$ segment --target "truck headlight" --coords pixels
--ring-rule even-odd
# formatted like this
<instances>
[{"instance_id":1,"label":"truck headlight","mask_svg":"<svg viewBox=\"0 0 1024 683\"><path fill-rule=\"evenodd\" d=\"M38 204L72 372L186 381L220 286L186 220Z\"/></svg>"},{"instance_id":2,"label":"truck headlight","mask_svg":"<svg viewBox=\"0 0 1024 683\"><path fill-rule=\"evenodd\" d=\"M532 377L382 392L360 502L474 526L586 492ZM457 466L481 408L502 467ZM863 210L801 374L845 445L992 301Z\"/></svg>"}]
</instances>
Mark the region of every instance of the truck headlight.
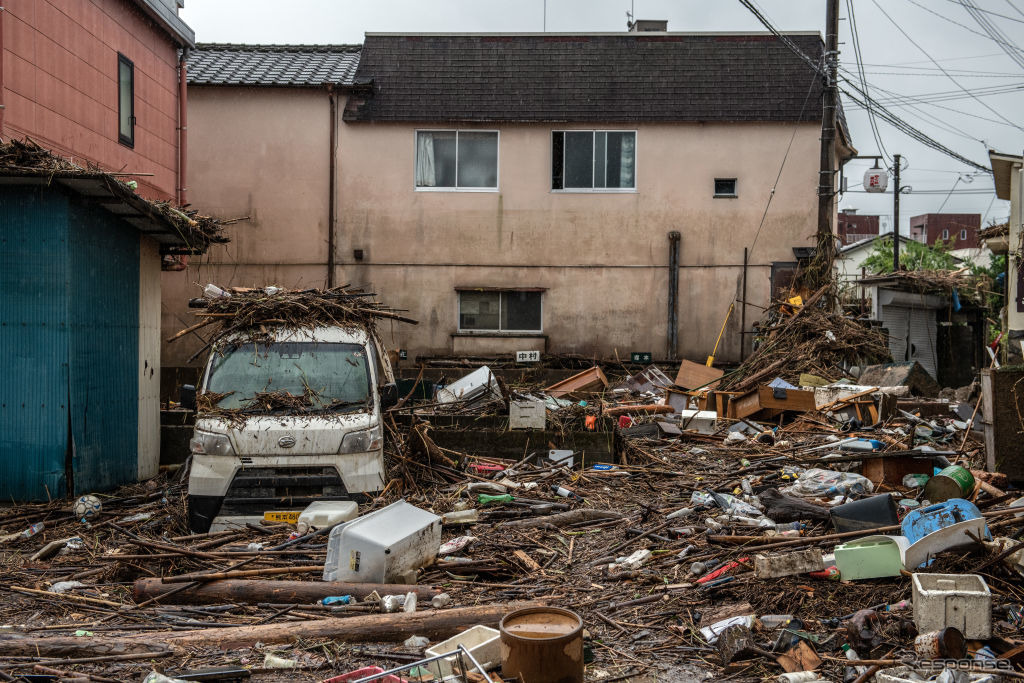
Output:
<instances>
[{"instance_id":1,"label":"truck headlight","mask_svg":"<svg viewBox=\"0 0 1024 683\"><path fill-rule=\"evenodd\" d=\"M215 433L199 431L197 430L194 434L189 443L191 452L195 454L199 454L221 456L230 456L234 455L233 449L227 435Z\"/></svg>"},{"instance_id":2,"label":"truck headlight","mask_svg":"<svg viewBox=\"0 0 1024 683\"><path fill-rule=\"evenodd\" d=\"M382 444L382 431L379 425L369 429L353 432L345 435L340 448L339 453L353 453L373 451L380 448Z\"/></svg>"}]
</instances>

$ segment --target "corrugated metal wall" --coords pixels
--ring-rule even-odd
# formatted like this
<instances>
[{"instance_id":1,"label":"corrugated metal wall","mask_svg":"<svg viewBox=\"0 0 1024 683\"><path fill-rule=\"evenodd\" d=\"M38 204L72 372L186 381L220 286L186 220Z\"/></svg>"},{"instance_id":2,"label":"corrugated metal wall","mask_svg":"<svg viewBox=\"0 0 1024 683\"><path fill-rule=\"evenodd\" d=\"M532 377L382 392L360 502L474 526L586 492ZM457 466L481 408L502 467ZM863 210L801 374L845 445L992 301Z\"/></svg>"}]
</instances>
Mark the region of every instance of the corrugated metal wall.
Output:
<instances>
[{"instance_id":1,"label":"corrugated metal wall","mask_svg":"<svg viewBox=\"0 0 1024 683\"><path fill-rule=\"evenodd\" d=\"M889 333L889 348L894 360L898 362L906 360L917 361L933 378L937 377L937 364L936 341L937 326L934 309L894 304L882 306L882 318Z\"/></svg>"},{"instance_id":2,"label":"corrugated metal wall","mask_svg":"<svg viewBox=\"0 0 1024 683\"><path fill-rule=\"evenodd\" d=\"M68 413L67 242L68 203L64 195L44 188L0 186L0 353L4 357L0 374L0 500L48 499L66 495L65 474L68 444Z\"/></svg>"},{"instance_id":3,"label":"corrugated metal wall","mask_svg":"<svg viewBox=\"0 0 1024 683\"><path fill-rule=\"evenodd\" d=\"M156 476L159 470L160 450L160 412L161 288L161 259L157 243L148 237L140 236L139 291L139 321L138 384L138 475L141 480Z\"/></svg>"},{"instance_id":4,"label":"corrugated metal wall","mask_svg":"<svg viewBox=\"0 0 1024 683\"><path fill-rule=\"evenodd\" d=\"M73 449L74 488L77 493L104 490L138 479L138 441L139 255L140 249L138 231L105 211L73 198L69 212L69 280L68 313L70 332L68 351Z\"/></svg>"}]
</instances>

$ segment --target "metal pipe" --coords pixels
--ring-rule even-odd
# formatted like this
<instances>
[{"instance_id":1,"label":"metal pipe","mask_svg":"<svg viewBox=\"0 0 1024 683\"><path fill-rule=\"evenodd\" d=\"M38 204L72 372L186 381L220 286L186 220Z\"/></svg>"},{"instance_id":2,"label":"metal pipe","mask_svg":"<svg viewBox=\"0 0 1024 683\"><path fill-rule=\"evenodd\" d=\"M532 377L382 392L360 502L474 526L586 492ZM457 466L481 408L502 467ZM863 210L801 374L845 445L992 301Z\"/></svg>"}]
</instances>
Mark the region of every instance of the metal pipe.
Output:
<instances>
[{"instance_id":1,"label":"metal pipe","mask_svg":"<svg viewBox=\"0 0 1024 683\"><path fill-rule=\"evenodd\" d=\"M4 91L4 76L3 59L4 49L3 45L4 25L4 16L7 8L0 7L0 138L3 138L5 106Z\"/></svg>"},{"instance_id":2,"label":"metal pipe","mask_svg":"<svg viewBox=\"0 0 1024 683\"><path fill-rule=\"evenodd\" d=\"M742 278L741 322L740 340L741 342L740 359L741 363L745 360L745 355L746 343L745 339L746 333L746 317L747 295L748 257L748 248L744 247Z\"/></svg>"},{"instance_id":3,"label":"metal pipe","mask_svg":"<svg viewBox=\"0 0 1024 683\"><path fill-rule=\"evenodd\" d=\"M183 207L187 202L186 175L187 153L187 68L186 64L187 50L182 48L179 59L179 109L178 174L177 203Z\"/></svg>"},{"instance_id":4,"label":"metal pipe","mask_svg":"<svg viewBox=\"0 0 1024 683\"><path fill-rule=\"evenodd\" d=\"M335 283L335 233L336 211L336 148L337 108L336 95L332 85L328 85L330 129L329 155L328 225L327 246L328 250L327 259L327 287L332 288Z\"/></svg>"},{"instance_id":5,"label":"metal pipe","mask_svg":"<svg viewBox=\"0 0 1024 683\"><path fill-rule=\"evenodd\" d=\"M678 346L678 291L679 269L679 247L681 236L679 231L670 231L668 235L669 241L668 305L667 324L667 360L675 360Z\"/></svg>"}]
</instances>

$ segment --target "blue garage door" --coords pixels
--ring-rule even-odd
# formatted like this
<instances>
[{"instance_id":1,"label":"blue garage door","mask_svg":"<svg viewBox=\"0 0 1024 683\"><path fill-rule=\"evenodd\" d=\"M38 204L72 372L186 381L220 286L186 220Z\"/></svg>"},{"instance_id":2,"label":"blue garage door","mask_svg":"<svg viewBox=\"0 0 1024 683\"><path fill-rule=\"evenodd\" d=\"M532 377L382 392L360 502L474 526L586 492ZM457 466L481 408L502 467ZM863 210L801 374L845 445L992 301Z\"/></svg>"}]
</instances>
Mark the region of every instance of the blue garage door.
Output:
<instances>
[{"instance_id":1,"label":"blue garage door","mask_svg":"<svg viewBox=\"0 0 1024 683\"><path fill-rule=\"evenodd\" d=\"M69 369L73 450L74 488L79 493L107 490L116 486L136 481L138 473L138 410L139 234L135 229L104 210L73 200L69 212Z\"/></svg>"},{"instance_id":2,"label":"blue garage door","mask_svg":"<svg viewBox=\"0 0 1024 683\"><path fill-rule=\"evenodd\" d=\"M43 500L66 496L65 473L68 455L69 411L67 301L67 227L68 205L64 194L43 187L0 187L0 354L3 358L0 374L0 500Z\"/></svg>"}]
</instances>

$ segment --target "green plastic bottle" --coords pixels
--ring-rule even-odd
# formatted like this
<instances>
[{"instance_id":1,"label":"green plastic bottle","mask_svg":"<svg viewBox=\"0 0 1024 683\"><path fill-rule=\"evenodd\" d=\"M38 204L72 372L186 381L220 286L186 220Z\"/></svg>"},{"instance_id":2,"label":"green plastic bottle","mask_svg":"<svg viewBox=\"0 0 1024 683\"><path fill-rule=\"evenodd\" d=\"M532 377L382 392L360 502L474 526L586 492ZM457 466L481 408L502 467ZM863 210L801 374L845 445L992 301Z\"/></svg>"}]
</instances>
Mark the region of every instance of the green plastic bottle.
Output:
<instances>
[{"instance_id":1,"label":"green plastic bottle","mask_svg":"<svg viewBox=\"0 0 1024 683\"><path fill-rule=\"evenodd\" d=\"M497 495L483 494L479 494L477 499L479 504L484 506L491 505L495 505L512 502L514 501L514 497L510 494Z\"/></svg>"}]
</instances>

